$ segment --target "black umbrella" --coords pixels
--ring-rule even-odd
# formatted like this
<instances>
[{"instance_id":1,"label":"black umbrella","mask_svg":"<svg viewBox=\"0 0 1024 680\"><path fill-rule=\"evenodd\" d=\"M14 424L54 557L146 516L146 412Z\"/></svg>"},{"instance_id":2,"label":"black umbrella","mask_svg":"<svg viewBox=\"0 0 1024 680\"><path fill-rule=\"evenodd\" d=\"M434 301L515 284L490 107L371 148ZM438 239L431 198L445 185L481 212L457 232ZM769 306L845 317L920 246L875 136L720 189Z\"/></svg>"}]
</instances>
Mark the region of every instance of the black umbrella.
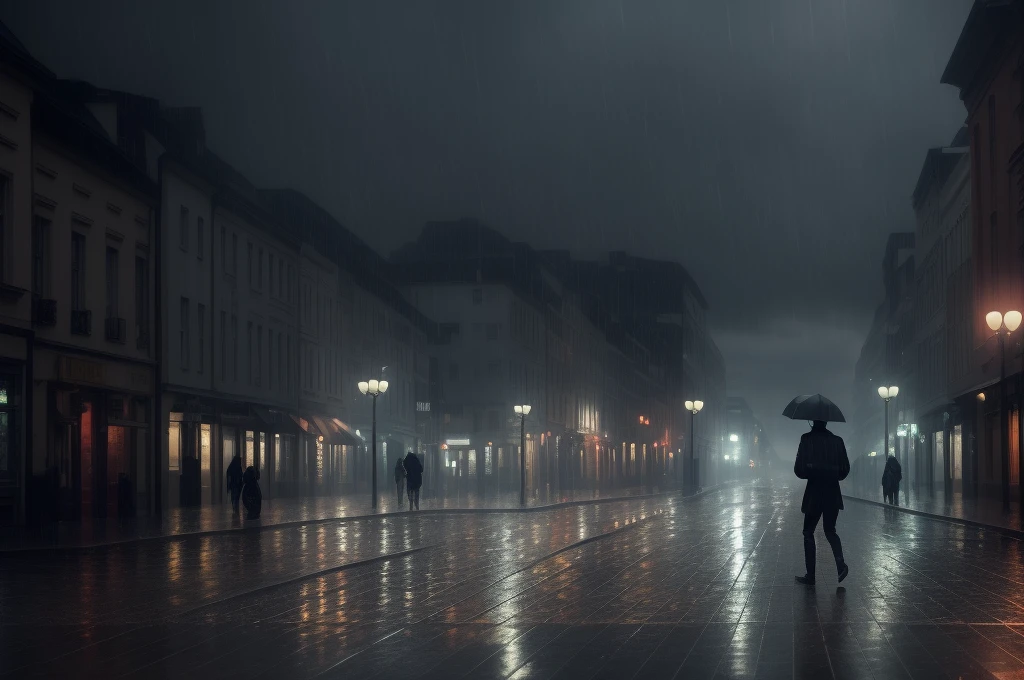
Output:
<instances>
[{"instance_id":1,"label":"black umbrella","mask_svg":"<svg viewBox=\"0 0 1024 680\"><path fill-rule=\"evenodd\" d=\"M783 415L795 420L837 422L846 422L841 410L830 400L819 394L812 395L801 395L792 400L783 411Z\"/></svg>"}]
</instances>

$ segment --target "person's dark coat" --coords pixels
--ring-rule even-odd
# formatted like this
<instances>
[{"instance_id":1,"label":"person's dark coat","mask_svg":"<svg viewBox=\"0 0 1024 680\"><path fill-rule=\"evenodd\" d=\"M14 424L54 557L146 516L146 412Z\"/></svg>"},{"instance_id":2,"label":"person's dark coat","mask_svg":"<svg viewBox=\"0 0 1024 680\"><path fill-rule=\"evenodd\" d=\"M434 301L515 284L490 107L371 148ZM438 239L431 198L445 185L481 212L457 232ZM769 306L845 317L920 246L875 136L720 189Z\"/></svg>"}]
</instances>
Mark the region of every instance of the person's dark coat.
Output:
<instances>
[{"instance_id":1,"label":"person's dark coat","mask_svg":"<svg viewBox=\"0 0 1024 680\"><path fill-rule=\"evenodd\" d=\"M902 470L899 461L893 456L887 456L887 460L885 466L882 477L882 486L885 491L895 491L902 479Z\"/></svg>"},{"instance_id":2,"label":"person's dark coat","mask_svg":"<svg viewBox=\"0 0 1024 680\"><path fill-rule=\"evenodd\" d=\"M243 485L241 492L242 503L246 511L247 519L255 519L259 517L261 512L262 498L262 493L258 481L260 474L258 470L253 466L249 466L242 477Z\"/></svg>"},{"instance_id":3,"label":"person's dark coat","mask_svg":"<svg viewBox=\"0 0 1024 680\"><path fill-rule=\"evenodd\" d=\"M802 513L823 512L830 510L842 510L844 506L839 482L847 477L850 471L850 464L843 439L822 427L816 427L802 436L795 463L794 472L798 478L807 480L801 507Z\"/></svg>"},{"instance_id":4,"label":"person's dark coat","mask_svg":"<svg viewBox=\"0 0 1024 680\"><path fill-rule=\"evenodd\" d=\"M423 468L422 464L414 453L409 452L404 460L404 465L406 473L406 481L407 489L411 491L418 490L422 484L422 476Z\"/></svg>"},{"instance_id":5,"label":"person's dark coat","mask_svg":"<svg viewBox=\"0 0 1024 680\"><path fill-rule=\"evenodd\" d=\"M243 485L243 473L240 456L236 455L233 458L225 472L227 487L227 491L240 491Z\"/></svg>"}]
</instances>

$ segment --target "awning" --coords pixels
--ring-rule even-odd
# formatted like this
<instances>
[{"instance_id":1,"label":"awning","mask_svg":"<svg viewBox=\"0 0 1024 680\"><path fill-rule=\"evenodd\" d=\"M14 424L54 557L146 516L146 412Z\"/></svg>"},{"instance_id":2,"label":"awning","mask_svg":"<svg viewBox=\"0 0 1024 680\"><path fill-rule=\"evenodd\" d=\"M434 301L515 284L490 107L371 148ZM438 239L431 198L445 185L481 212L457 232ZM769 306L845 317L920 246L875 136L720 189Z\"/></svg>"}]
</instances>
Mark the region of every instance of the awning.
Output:
<instances>
[{"instance_id":1,"label":"awning","mask_svg":"<svg viewBox=\"0 0 1024 680\"><path fill-rule=\"evenodd\" d=\"M323 443L330 445L343 445L356 446L363 445L363 441L338 419L321 416L311 415L307 417L292 415L292 419L301 430L314 437L323 437Z\"/></svg>"},{"instance_id":2,"label":"awning","mask_svg":"<svg viewBox=\"0 0 1024 680\"><path fill-rule=\"evenodd\" d=\"M297 434L296 424L289 415L282 411L268 409L254 406L252 409L257 418L265 424L270 432L286 434Z\"/></svg>"},{"instance_id":3,"label":"awning","mask_svg":"<svg viewBox=\"0 0 1024 680\"><path fill-rule=\"evenodd\" d=\"M325 443L333 445L340 445L357 446L364 443L352 433L349 432L338 419L317 416L313 416L313 420L320 432L325 437Z\"/></svg>"}]
</instances>

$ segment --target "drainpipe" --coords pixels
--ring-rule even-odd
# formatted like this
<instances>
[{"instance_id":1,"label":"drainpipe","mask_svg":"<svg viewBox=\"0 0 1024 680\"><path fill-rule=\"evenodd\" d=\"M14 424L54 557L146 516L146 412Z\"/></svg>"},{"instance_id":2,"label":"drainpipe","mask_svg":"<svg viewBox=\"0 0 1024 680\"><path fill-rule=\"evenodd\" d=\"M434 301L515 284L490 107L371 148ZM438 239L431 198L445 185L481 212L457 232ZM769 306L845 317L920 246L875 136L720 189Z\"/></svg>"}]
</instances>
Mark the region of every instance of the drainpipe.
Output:
<instances>
[{"instance_id":1,"label":"drainpipe","mask_svg":"<svg viewBox=\"0 0 1024 680\"><path fill-rule=\"evenodd\" d=\"M154 358L154 378L153 411L151 434L151 445L152 455L155 462L152 478L154 486L154 514L160 517L163 513L163 487L165 468L162 452L162 436L169 428L164 418L162 401L164 389L163 376L163 326L162 315L163 311L162 240L162 219L164 183L163 178L166 152L158 157L157 198L153 222L153 319L152 323L153 331L150 340Z\"/></svg>"}]
</instances>

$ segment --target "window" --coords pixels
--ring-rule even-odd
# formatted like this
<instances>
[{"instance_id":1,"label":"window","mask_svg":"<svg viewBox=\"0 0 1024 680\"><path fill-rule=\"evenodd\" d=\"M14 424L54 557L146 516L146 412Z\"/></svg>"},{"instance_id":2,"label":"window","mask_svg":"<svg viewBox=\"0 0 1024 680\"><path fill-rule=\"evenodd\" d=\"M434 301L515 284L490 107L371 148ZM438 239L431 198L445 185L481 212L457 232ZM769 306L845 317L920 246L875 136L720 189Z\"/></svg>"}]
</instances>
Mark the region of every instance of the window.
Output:
<instances>
[{"instance_id":1,"label":"window","mask_svg":"<svg viewBox=\"0 0 1024 680\"><path fill-rule=\"evenodd\" d=\"M277 292L278 298L282 298L283 292L284 266L283 259L278 258L278 288Z\"/></svg>"},{"instance_id":2,"label":"window","mask_svg":"<svg viewBox=\"0 0 1024 680\"><path fill-rule=\"evenodd\" d=\"M180 300L180 332L180 361L182 370L188 370L189 364L189 346L190 342L189 335L189 299L183 296Z\"/></svg>"},{"instance_id":3,"label":"window","mask_svg":"<svg viewBox=\"0 0 1024 680\"><path fill-rule=\"evenodd\" d=\"M278 359L278 373L279 387L287 392L288 386L285 381L286 377L284 371L285 364L282 337L282 335L279 331L277 337Z\"/></svg>"},{"instance_id":4,"label":"window","mask_svg":"<svg viewBox=\"0 0 1024 680\"><path fill-rule=\"evenodd\" d=\"M197 372L201 374L204 370L205 346L205 304L198 304L197 332L199 349L197 365Z\"/></svg>"},{"instance_id":5,"label":"window","mask_svg":"<svg viewBox=\"0 0 1024 680\"><path fill-rule=\"evenodd\" d=\"M498 338L500 327L499 323L488 323L486 326L486 339L489 341L496 341Z\"/></svg>"},{"instance_id":6,"label":"window","mask_svg":"<svg viewBox=\"0 0 1024 680\"><path fill-rule=\"evenodd\" d=\"M119 254L117 249L112 247L107 247L106 252L106 318L113 319L118 318L119 276Z\"/></svg>"},{"instance_id":7,"label":"window","mask_svg":"<svg viewBox=\"0 0 1024 680\"><path fill-rule=\"evenodd\" d=\"M250 286L254 285L253 284L254 273L253 258L253 245L250 241L248 244L248 274Z\"/></svg>"},{"instance_id":8,"label":"window","mask_svg":"<svg viewBox=\"0 0 1024 680\"><path fill-rule=\"evenodd\" d=\"M181 206L180 209L179 225L180 247L187 252L188 249L188 230L189 212L188 208Z\"/></svg>"},{"instance_id":9,"label":"window","mask_svg":"<svg viewBox=\"0 0 1024 680\"><path fill-rule=\"evenodd\" d=\"M990 266L992 273L992 279L997 287L999 284L999 278L1000 274L999 270L997 234L997 214L993 211L990 215Z\"/></svg>"},{"instance_id":10,"label":"window","mask_svg":"<svg viewBox=\"0 0 1024 680\"><path fill-rule=\"evenodd\" d=\"M232 350L232 375L233 379L237 384L238 378L238 355L239 351L238 340L238 323L237 316L233 314L231 318Z\"/></svg>"},{"instance_id":11,"label":"window","mask_svg":"<svg viewBox=\"0 0 1024 680\"><path fill-rule=\"evenodd\" d=\"M85 310L86 305L85 290L86 292L85 277L86 237L82 234L73 231L72 237L71 282L72 309L78 311Z\"/></svg>"},{"instance_id":12,"label":"window","mask_svg":"<svg viewBox=\"0 0 1024 680\"><path fill-rule=\"evenodd\" d=\"M136 327L136 341L138 345L148 346L149 332L149 310L148 287L148 262L146 258L137 256L135 260L135 305Z\"/></svg>"},{"instance_id":13,"label":"window","mask_svg":"<svg viewBox=\"0 0 1024 680\"><path fill-rule=\"evenodd\" d=\"M222 310L220 317L221 324L220 345L221 380L226 382L227 376L227 344L226 340L228 333L226 311Z\"/></svg>"},{"instance_id":14,"label":"window","mask_svg":"<svg viewBox=\"0 0 1024 680\"><path fill-rule=\"evenodd\" d=\"M274 388L275 371L274 354L274 335L272 330L268 328L268 385L270 389Z\"/></svg>"},{"instance_id":15,"label":"window","mask_svg":"<svg viewBox=\"0 0 1024 680\"><path fill-rule=\"evenodd\" d=\"M248 382L252 386L254 375L254 358L253 327L253 323L250 321L247 326L247 337L249 364Z\"/></svg>"},{"instance_id":16,"label":"window","mask_svg":"<svg viewBox=\"0 0 1024 680\"><path fill-rule=\"evenodd\" d=\"M202 260L204 256L204 219L201 217L197 217L197 255L198 259Z\"/></svg>"},{"instance_id":17,"label":"window","mask_svg":"<svg viewBox=\"0 0 1024 680\"><path fill-rule=\"evenodd\" d=\"M256 289L262 289L263 285L263 271L264 253L261 247L258 252L257 275L257 279L255 285Z\"/></svg>"},{"instance_id":18,"label":"window","mask_svg":"<svg viewBox=\"0 0 1024 680\"><path fill-rule=\"evenodd\" d=\"M275 293L274 278L274 274L273 259L271 255L270 259L269 274L269 293L272 297Z\"/></svg>"},{"instance_id":19,"label":"window","mask_svg":"<svg viewBox=\"0 0 1024 680\"><path fill-rule=\"evenodd\" d=\"M292 355L292 341L291 336L287 336L287 341L286 364L285 368L287 392L291 392L293 389L293 380L291 374L291 366L293 365L291 361Z\"/></svg>"},{"instance_id":20,"label":"window","mask_svg":"<svg viewBox=\"0 0 1024 680\"><path fill-rule=\"evenodd\" d=\"M32 263L32 273L33 293L36 298L49 298L50 290L50 238L51 222L37 215L33 220Z\"/></svg>"},{"instance_id":21,"label":"window","mask_svg":"<svg viewBox=\"0 0 1024 680\"><path fill-rule=\"evenodd\" d=\"M255 368L256 382L257 387L261 385L262 361L262 325L257 327L256 346L256 364Z\"/></svg>"},{"instance_id":22,"label":"window","mask_svg":"<svg viewBox=\"0 0 1024 680\"><path fill-rule=\"evenodd\" d=\"M0 281L6 281L8 270L6 264L7 251L6 248L6 242L11 222L11 179L9 175L0 174Z\"/></svg>"},{"instance_id":23,"label":"window","mask_svg":"<svg viewBox=\"0 0 1024 680\"><path fill-rule=\"evenodd\" d=\"M231 272L233 275L237 275L237 257L238 251L237 238L237 234L233 233L232 235L231 256Z\"/></svg>"},{"instance_id":24,"label":"window","mask_svg":"<svg viewBox=\"0 0 1024 680\"><path fill-rule=\"evenodd\" d=\"M227 250L226 227L222 225L220 232L221 267L223 271L227 272Z\"/></svg>"}]
</instances>

